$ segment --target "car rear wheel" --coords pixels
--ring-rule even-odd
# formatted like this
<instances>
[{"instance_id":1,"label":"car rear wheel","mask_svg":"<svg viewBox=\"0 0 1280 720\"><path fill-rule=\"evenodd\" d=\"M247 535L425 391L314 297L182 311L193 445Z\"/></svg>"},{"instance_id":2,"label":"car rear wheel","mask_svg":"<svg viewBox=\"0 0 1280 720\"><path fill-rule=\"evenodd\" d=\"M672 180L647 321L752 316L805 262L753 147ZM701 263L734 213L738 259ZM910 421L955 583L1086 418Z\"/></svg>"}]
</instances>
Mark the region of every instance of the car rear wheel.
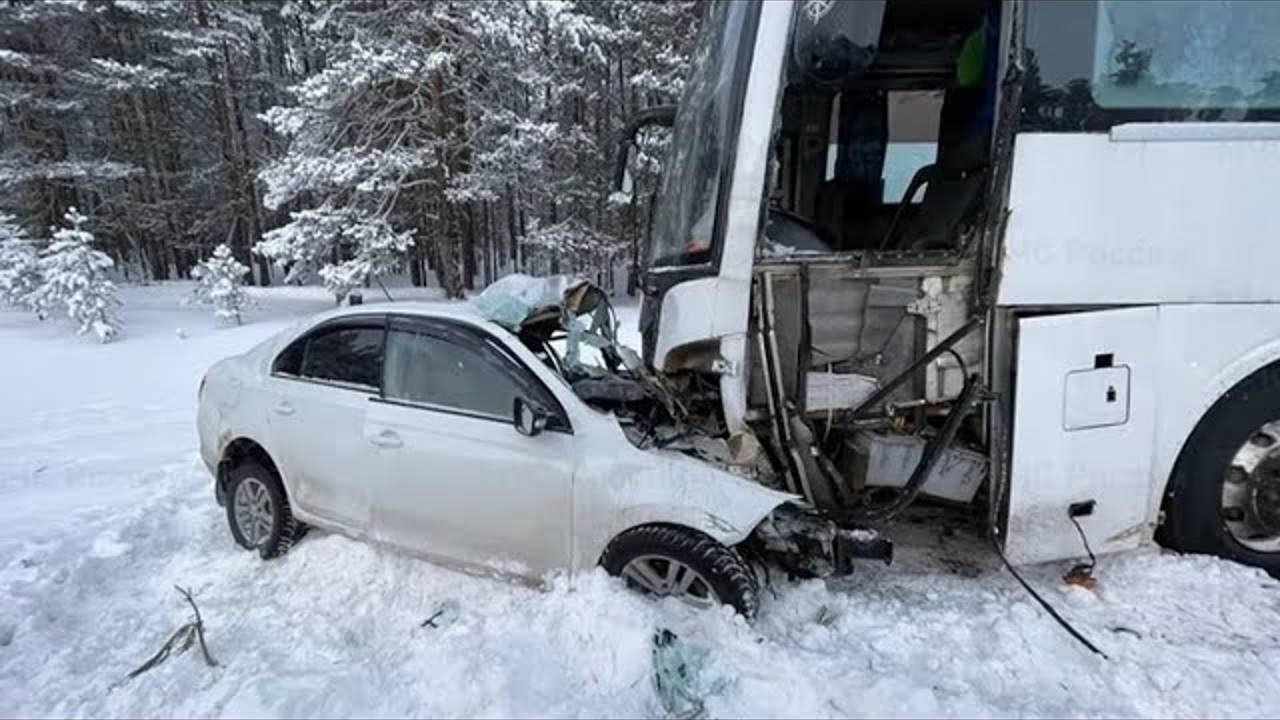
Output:
<instances>
[{"instance_id":1,"label":"car rear wheel","mask_svg":"<svg viewBox=\"0 0 1280 720\"><path fill-rule=\"evenodd\" d=\"M226 513L231 532L237 543L246 549L258 550L263 560L285 554L299 535L299 525L293 517L283 485L273 471L254 462L245 462L230 470L226 491Z\"/></svg>"},{"instance_id":2,"label":"car rear wheel","mask_svg":"<svg viewBox=\"0 0 1280 720\"><path fill-rule=\"evenodd\" d=\"M650 595L674 597L694 607L705 608L727 603L750 620L756 614L758 589L755 576L737 552L705 535L689 529L670 525L649 525L626 531L614 539L605 550L600 564L611 574L623 578L630 587Z\"/></svg>"}]
</instances>

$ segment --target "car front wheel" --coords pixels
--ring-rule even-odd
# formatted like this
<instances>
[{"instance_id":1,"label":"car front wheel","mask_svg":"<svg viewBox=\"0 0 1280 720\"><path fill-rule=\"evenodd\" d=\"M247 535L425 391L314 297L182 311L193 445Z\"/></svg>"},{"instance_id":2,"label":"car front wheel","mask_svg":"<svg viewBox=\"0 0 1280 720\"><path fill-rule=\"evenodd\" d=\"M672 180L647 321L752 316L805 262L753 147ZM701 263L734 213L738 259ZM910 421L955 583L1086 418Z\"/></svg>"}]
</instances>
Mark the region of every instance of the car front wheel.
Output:
<instances>
[{"instance_id":1,"label":"car front wheel","mask_svg":"<svg viewBox=\"0 0 1280 720\"><path fill-rule=\"evenodd\" d=\"M694 607L704 608L722 604L730 605L749 620L756 614L758 589L756 579L750 568L734 550L699 532L673 525L647 525L629 530L616 537L605 550L600 564L611 574L623 578L631 588L653 595L674 597Z\"/></svg>"},{"instance_id":2,"label":"car front wheel","mask_svg":"<svg viewBox=\"0 0 1280 720\"><path fill-rule=\"evenodd\" d=\"M232 535L238 544L247 549L258 550L264 560L286 553L298 535L299 526L293 517L283 485L273 471L253 462L245 462L232 469L228 478L226 493L226 512Z\"/></svg>"}]
</instances>

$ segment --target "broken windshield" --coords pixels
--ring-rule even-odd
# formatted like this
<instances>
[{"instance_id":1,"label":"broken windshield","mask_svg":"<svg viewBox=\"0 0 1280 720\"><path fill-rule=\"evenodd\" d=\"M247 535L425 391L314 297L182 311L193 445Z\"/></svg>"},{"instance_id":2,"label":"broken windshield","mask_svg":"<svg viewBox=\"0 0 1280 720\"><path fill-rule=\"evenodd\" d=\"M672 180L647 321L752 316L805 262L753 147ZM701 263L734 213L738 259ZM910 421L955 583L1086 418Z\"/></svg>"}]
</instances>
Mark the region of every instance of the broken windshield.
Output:
<instances>
[{"instance_id":1,"label":"broken windshield","mask_svg":"<svg viewBox=\"0 0 1280 720\"><path fill-rule=\"evenodd\" d=\"M726 178L740 114L739 100L750 61L750 40L746 38L749 16L759 11L752 3L733 2L712 4L693 64L694 70L685 88L673 126L672 144L653 233L649 256L651 267L694 265L709 262L713 245L716 210L720 193L727 191Z\"/></svg>"}]
</instances>

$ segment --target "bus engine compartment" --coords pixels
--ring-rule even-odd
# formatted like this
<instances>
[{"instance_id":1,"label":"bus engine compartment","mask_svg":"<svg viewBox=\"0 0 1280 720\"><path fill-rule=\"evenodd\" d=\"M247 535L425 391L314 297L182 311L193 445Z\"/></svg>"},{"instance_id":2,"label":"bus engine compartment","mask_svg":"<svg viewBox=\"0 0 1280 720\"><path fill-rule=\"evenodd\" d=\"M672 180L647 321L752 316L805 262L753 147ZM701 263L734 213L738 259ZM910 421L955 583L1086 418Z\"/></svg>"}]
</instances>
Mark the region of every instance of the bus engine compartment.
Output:
<instances>
[{"instance_id":1,"label":"bus engine compartment","mask_svg":"<svg viewBox=\"0 0 1280 720\"><path fill-rule=\"evenodd\" d=\"M987 460L981 449L981 428L974 410L984 396L978 373L984 363L982 323L968 314L971 278L956 265L859 268L847 262L760 263L756 273L749 347L748 417L785 481L785 487L841 519L869 521L887 519L920 494L956 503L971 504L986 474Z\"/></svg>"}]
</instances>

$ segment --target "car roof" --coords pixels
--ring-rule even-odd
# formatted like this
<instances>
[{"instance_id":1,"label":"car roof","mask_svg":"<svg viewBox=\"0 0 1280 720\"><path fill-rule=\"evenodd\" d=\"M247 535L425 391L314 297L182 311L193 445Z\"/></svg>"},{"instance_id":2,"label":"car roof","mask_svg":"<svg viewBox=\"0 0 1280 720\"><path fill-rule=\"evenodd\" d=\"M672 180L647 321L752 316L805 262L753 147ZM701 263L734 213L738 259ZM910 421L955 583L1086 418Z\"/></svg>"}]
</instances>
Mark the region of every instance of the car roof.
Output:
<instances>
[{"instance_id":1,"label":"car roof","mask_svg":"<svg viewBox=\"0 0 1280 720\"><path fill-rule=\"evenodd\" d=\"M320 323L334 319L372 314L390 314L458 320L494 331L503 331L502 327L485 319L468 302L444 301L377 301L357 305L343 306L318 314L306 323L306 327L314 327Z\"/></svg>"},{"instance_id":2,"label":"car roof","mask_svg":"<svg viewBox=\"0 0 1280 720\"><path fill-rule=\"evenodd\" d=\"M248 352L270 357L283 350L286 346L328 322L344 318L374 315L400 315L429 318L440 318L465 323L484 330L497 338L516 338L515 333L482 317L468 302L446 301L377 301L351 306L341 306L300 319L269 338Z\"/></svg>"}]
</instances>

